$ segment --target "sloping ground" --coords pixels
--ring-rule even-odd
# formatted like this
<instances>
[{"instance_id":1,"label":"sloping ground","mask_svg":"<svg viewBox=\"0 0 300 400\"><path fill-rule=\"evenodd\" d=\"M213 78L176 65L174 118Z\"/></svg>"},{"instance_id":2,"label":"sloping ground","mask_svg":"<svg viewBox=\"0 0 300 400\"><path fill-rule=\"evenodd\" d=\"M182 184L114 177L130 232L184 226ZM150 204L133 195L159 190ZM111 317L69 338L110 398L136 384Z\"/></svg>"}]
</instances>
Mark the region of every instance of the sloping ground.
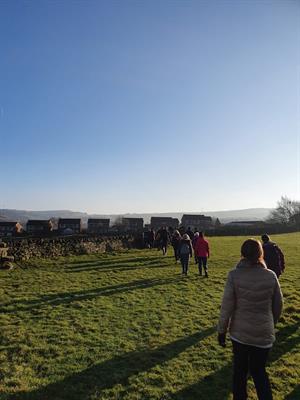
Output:
<instances>
[{"instance_id":1,"label":"sloping ground","mask_svg":"<svg viewBox=\"0 0 300 400\"><path fill-rule=\"evenodd\" d=\"M225 350L217 346L215 328L226 274L236 263L243 238L226 237L222 238L211 238L212 255L209 265L210 279L197 277L196 265L192 262L189 277L181 277L179 265L174 264L170 248L168 256L164 257L157 250L131 251L111 255L71 257L45 261L36 260L13 271L1 271L0 338L0 399L33 400L135 399L212 400L230 399L231 367L231 347L229 342ZM300 233L273 237L285 252L287 262L286 273L280 278L285 298L285 310L278 327L278 340L272 351L269 370L275 399L299 399L300 366L300 288L299 253ZM255 399L252 381L249 381L250 399Z\"/></svg>"}]
</instances>

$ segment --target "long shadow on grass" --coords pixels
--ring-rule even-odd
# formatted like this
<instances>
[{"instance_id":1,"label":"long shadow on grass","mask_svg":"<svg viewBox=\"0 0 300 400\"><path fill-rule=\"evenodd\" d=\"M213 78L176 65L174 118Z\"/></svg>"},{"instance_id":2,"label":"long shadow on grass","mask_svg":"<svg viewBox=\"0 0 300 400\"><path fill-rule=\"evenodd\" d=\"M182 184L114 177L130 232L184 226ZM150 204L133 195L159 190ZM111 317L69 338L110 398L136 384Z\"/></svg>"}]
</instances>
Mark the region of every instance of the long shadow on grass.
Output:
<instances>
[{"instance_id":1,"label":"long shadow on grass","mask_svg":"<svg viewBox=\"0 0 300 400\"><path fill-rule=\"evenodd\" d=\"M80 372L74 374L58 382L50 384L43 388L28 393L22 392L10 396L9 400L84 400L89 399L92 394L97 393L97 398L101 399L101 392L118 384L126 386L130 377L149 370L159 364L164 363L176 357L188 348L199 343L199 342L216 331L214 326L203 331L162 346L157 349L152 349L136 352L131 352L115 357L112 359L92 366Z\"/></svg>"},{"instance_id":2,"label":"long shadow on grass","mask_svg":"<svg viewBox=\"0 0 300 400\"><path fill-rule=\"evenodd\" d=\"M156 260L152 262L148 262L147 264L138 265L126 264L116 264L112 266L94 266L86 268L82 267L83 268L73 269L66 269L67 272L70 273L74 274L84 272L112 272L116 271L120 272L125 271L130 271L144 269L151 269L162 268L170 265L164 263L160 263L158 265Z\"/></svg>"},{"instance_id":3,"label":"long shadow on grass","mask_svg":"<svg viewBox=\"0 0 300 400\"><path fill-rule=\"evenodd\" d=\"M176 393L170 397L173 400L206 400L210 399L215 400L223 400L227 399L229 394L231 391L231 384L232 366L230 362L215 372L205 377L199 382L195 384L189 386Z\"/></svg>"},{"instance_id":4,"label":"long shadow on grass","mask_svg":"<svg viewBox=\"0 0 300 400\"><path fill-rule=\"evenodd\" d=\"M68 304L76 301L88 300L103 296L110 296L126 292L130 292L136 290L142 290L157 286L170 284L182 280L181 277L172 277L174 278L156 279L146 279L115 285L81 291L65 292L46 295L43 295L36 299L30 300L19 300L4 304L1 305L0 312L5 313L13 313L19 311L23 311L38 308L44 305L49 305L54 306L62 304Z\"/></svg>"},{"instance_id":5,"label":"long shadow on grass","mask_svg":"<svg viewBox=\"0 0 300 400\"><path fill-rule=\"evenodd\" d=\"M154 257L156 258L147 259L143 261L139 261L138 265L132 261L128 260L109 262L110 263L104 262L90 262L78 264L70 265L68 264L65 269L68 273L78 273L84 271L100 271L105 272L117 270L119 271L128 270L133 270L147 268L161 268L167 265L164 259L160 257Z\"/></svg>"},{"instance_id":6,"label":"long shadow on grass","mask_svg":"<svg viewBox=\"0 0 300 400\"><path fill-rule=\"evenodd\" d=\"M276 335L276 341L271 351L270 356L270 363L280 358L284 354L289 352L295 348L300 342L300 335L294 335L300 327L300 319L296 318L294 324L285 326L278 331Z\"/></svg>"},{"instance_id":7,"label":"long shadow on grass","mask_svg":"<svg viewBox=\"0 0 300 400\"><path fill-rule=\"evenodd\" d=\"M231 389L232 364L230 363L224 366L220 369L204 378L200 381L181 390L171 396L171 400L205 400L203 399L223 400L227 399ZM294 324L285 327L280 330L277 335L277 341L272 350L270 356L270 363L274 362L297 346L300 342L300 336L291 336L299 330L300 322L298 319ZM289 396L293 396L299 392L299 387L294 390ZM289 399L295 399L300 397L286 397Z\"/></svg>"},{"instance_id":8,"label":"long shadow on grass","mask_svg":"<svg viewBox=\"0 0 300 400\"><path fill-rule=\"evenodd\" d=\"M162 260L162 257L149 255L149 256L138 257L120 258L111 258L107 259L103 258L99 258L98 260L94 260L90 261L86 260L82 260L69 261L67 265L68 268L73 269L89 266L107 266L116 264L131 263L146 263L150 260L155 260L157 261Z\"/></svg>"}]
</instances>

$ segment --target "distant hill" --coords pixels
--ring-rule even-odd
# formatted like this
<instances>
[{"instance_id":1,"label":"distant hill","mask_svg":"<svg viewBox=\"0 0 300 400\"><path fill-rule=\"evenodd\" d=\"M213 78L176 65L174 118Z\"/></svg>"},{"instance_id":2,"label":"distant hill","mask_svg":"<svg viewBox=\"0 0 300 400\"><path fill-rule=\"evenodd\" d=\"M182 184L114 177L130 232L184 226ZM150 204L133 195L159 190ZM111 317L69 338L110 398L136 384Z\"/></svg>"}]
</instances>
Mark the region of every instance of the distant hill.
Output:
<instances>
[{"instance_id":1,"label":"distant hill","mask_svg":"<svg viewBox=\"0 0 300 400\"><path fill-rule=\"evenodd\" d=\"M112 222L118 217L138 217L143 218L145 223L149 223L151 216L166 216L181 219L183 214L202 214L210 216L214 218L218 218L223 224L231 221L252 220L264 220L269 214L272 209L270 208L252 208L250 209L219 211L184 212L156 213L151 213L103 214L88 214L83 212L79 212L67 210L30 211L26 210L0 209L0 221L18 221L24 224L29 219L72 218L81 218L84 224L87 222L88 218L110 218Z\"/></svg>"},{"instance_id":2,"label":"distant hill","mask_svg":"<svg viewBox=\"0 0 300 400\"><path fill-rule=\"evenodd\" d=\"M126 214L123 216L130 217L143 217L146 224L150 221L151 216L165 216L181 219L183 214L203 214L214 218L218 218L222 223L226 223L231 221L254 220L264 220L269 214L272 209L270 208L253 208L249 209L236 210L220 211L212 211L190 212L166 213L157 213L135 214Z\"/></svg>"}]
</instances>

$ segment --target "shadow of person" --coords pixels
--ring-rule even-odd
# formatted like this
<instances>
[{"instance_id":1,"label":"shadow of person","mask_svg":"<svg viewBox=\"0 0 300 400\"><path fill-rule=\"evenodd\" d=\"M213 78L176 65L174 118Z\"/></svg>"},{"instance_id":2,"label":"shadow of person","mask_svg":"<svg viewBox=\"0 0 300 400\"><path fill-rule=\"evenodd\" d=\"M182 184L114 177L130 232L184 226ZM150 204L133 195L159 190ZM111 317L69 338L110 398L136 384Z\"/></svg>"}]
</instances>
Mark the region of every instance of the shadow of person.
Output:
<instances>
[{"instance_id":1,"label":"shadow of person","mask_svg":"<svg viewBox=\"0 0 300 400\"><path fill-rule=\"evenodd\" d=\"M296 333L300 327L300 319L297 318L293 324L285 326L278 331L276 335L276 341L271 351L270 356L270 362L273 362L280 358L283 354L290 352L294 348L300 343L300 334L296 335Z\"/></svg>"},{"instance_id":2,"label":"shadow of person","mask_svg":"<svg viewBox=\"0 0 300 400\"><path fill-rule=\"evenodd\" d=\"M110 272L116 272L131 271L147 269L165 268L165 267L169 265L154 261L139 265L133 265L129 263L117 264L116 264L109 266L98 266L100 265L89 266L88 268L84 267L85 266L76 269L72 268L70 269L66 269L66 272L73 274L85 272L96 272L100 273L101 272L105 273Z\"/></svg>"},{"instance_id":3,"label":"shadow of person","mask_svg":"<svg viewBox=\"0 0 300 400\"><path fill-rule=\"evenodd\" d=\"M211 374L205 377L198 382L185 388L171 396L171 400L193 400L195 399L200 400L204 399L223 400L227 399L231 390L232 378L232 363L229 363ZM270 354L269 363L275 362L286 353L290 352L292 349L297 347L300 342L300 336L295 334L300 326L300 321L298 318L293 324L283 327L277 334L277 340ZM289 395L293 396L299 392L299 387ZM288 397L288 399L300 399L300 397Z\"/></svg>"},{"instance_id":4,"label":"shadow of person","mask_svg":"<svg viewBox=\"0 0 300 400\"><path fill-rule=\"evenodd\" d=\"M13 313L19 311L23 311L35 309L45 305L56 306L62 304L69 304L76 301L90 300L102 296L111 296L117 294L138 290L143 290L151 287L170 284L179 281L180 277L173 277L169 278L161 278L143 279L120 284L80 291L66 292L44 295L42 295L35 299L29 300L23 299L10 302L1 305L0 312L5 313Z\"/></svg>"},{"instance_id":5,"label":"shadow of person","mask_svg":"<svg viewBox=\"0 0 300 400\"><path fill-rule=\"evenodd\" d=\"M213 373L206 376L200 381L181 390L170 396L172 400L227 400L228 396L231 391L232 371L232 366L230 362L224 366Z\"/></svg>"},{"instance_id":6,"label":"shadow of person","mask_svg":"<svg viewBox=\"0 0 300 400\"><path fill-rule=\"evenodd\" d=\"M127 385L129 377L148 370L154 367L158 364L164 363L174 358L187 349L215 332L215 326L187 337L182 338L155 349L148 349L141 351L131 352L120 355L108 360L66 377L61 381L52 383L42 388L29 392L21 392L7 396L8 400L84 400L89 399L95 392L101 399L101 391L111 388L118 384Z\"/></svg>"},{"instance_id":7,"label":"shadow of person","mask_svg":"<svg viewBox=\"0 0 300 400\"><path fill-rule=\"evenodd\" d=\"M157 262L161 261L161 257L155 256L142 256L138 257L131 257L115 258L111 259L111 258L106 259L104 258L100 258L97 260L90 260L92 261L84 260L68 261L64 268L72 270L80 269L83 267L94 267L92 266L103 267L113 266L116 264L120 265L124 264L133 263L137 263L141 264L148 263L151 261L157 261Z\"/></svg>"}]
</instances>

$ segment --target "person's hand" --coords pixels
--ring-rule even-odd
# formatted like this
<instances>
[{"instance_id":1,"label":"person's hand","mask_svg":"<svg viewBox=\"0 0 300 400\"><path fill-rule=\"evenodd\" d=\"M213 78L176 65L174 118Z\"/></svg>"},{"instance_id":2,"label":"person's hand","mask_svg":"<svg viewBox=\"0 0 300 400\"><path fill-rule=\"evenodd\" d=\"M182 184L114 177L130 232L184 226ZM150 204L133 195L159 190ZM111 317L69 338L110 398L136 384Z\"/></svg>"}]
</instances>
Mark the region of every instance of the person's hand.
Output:
<instances>
[{"instance_id":1,"label":"person's hand","mask_svg":"<svg viewBox=\"0 0 300 400\"><path fill-rule=\"evenodd\" d=\"M218 336L218 342L221 347L226 347L226 334L224 333L219 333Z\"/></svg>"}]
</instances>

